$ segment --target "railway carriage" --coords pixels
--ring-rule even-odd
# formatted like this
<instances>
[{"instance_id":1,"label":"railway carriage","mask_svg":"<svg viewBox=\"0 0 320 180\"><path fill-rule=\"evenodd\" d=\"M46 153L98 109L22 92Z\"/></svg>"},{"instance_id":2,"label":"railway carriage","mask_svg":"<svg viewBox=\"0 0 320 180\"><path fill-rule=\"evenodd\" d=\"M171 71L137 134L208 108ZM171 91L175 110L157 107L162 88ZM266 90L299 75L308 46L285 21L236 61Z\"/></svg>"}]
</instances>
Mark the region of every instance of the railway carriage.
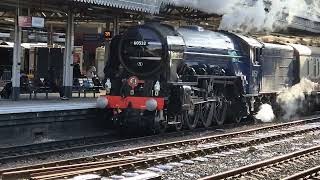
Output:
<instances>
[{"instance_id":1,"label":"railway carriage","mask_svg":"<svg viewBox=\"0 0 320 180\"><path fill-rule=\"evenodd\" d=\"M294 55L297 61L298 66L296 72L296 76L299 80L303 78L307 78L313 81L314 82L319 83L320 81L320 49L319 47L307 46L296 44L288 44L291 46L295 49Z\"/></svg>"},{"instance_id":2,"label":"railway carriage","mask_svg":"<svg viewBox=\"0 0 320 180\"><path fill-rule=\"evenodd\" d=\"M311 80L311 81L316 83L320 83L320 47L308 46L301 45L297 44L288 44L291 46L295 49L295 55L294 55L297 61L297 67L295 73L295 77L297 78L297 82L298 82L304 78ZM317 111L319 108L320 103L319 92L319 87L317 87L316 90L309 95L306 95L306 98L304 106L306 108L303 110L307 110L310 112Z\"/></svg>"},{"instance_id":3,"label":"railway carriage","mask_svg":"<svg viewBox=\"0 0 320 180\"><path fill-rule=\"evenodd\" d=\"M193 129L200 125L206 127L216 124L221 125L228 121L239 123L242 119L256 112L261 104L266 102L275 103L276 94L283 88L292 86L300 80L297 74L298 69L303 76L300 66L306 63L299 64L299 60L307 54L299 52L294 46L264 43L250 37L232 33L208 31L198 26L189 26L176 29L167 25L156 23L151 23L130 28L123 34L112 39L110 50L110 57L105 68L105 86L107 95L99 97L97 104L99 108L107 109L110 114L112 121L121 126L135 129L144 128L159 132L165 130L168 126L172 126L179 130L185 127Z\"/></svg>"},{"instance_id":4,"label":"railway carriage","mask_svg":"<svg viewBox=\"0 0 320 180\"><path fill-rule=\"evenodd\" d=\"M262 52L261 62L262 80L261 85L261 89L260 94L269 93L275 93L279 92L286 87L290 87L296 83L296 79L294 70L297 69L297 64L296 60L294 56L294 50L291 46L266 43L264 43L263 54Z\"/></svg>"}]
</instances>

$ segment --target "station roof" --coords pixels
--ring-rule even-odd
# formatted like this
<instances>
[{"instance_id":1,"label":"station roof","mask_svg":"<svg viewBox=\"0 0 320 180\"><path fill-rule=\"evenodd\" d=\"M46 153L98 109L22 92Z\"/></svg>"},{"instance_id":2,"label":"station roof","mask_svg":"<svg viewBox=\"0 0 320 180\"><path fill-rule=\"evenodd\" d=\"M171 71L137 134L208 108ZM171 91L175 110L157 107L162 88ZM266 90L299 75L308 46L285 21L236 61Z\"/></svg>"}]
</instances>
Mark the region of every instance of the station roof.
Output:
<instances>
[{"instance_id":1,"label":"station roof","mask_svg":"<svg viewBox=\"0 0 320 180\"><path fill-rule=\"evenodd\" d=\"M53 0L1 0L0 5L12 6L16 6L19 4L21 7L30 8L55 9L57 10L67 6L70 5L76 6L79 5L87 5L98 6L106 8L110 8L125 9L132 11L141 12L143 12L155 14L159 13L162 4L169 4L171 0Z\"/></svg>"},{"instance_id":2,"label":"station roof","mask_svg":"<svg viewBox=\"0 0 320 180\"><path fill-rule=\"evenodd\" d=\"M151 14L159 13L161 5L164 1L162 0L74 0L72 1L87 3L105 6L118 8L144 12L153 13Z\"/></svg>"}]
</instances>

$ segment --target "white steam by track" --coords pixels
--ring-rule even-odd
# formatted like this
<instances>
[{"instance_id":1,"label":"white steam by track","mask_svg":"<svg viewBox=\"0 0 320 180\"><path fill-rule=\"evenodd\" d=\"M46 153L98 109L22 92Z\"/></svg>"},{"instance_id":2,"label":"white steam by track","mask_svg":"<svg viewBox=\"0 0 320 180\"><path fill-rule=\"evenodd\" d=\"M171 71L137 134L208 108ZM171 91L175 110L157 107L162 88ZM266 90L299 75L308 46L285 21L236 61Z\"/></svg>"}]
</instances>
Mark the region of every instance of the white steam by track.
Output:
<instances>
[{"instance_id":1,"label":"white steam by track","mask_svg":"<svg viewBox=\"0 0 320 180\"><path fill-rule=\"evenodd\" d=\"M273 121L275 117L273 110L271 105L267 104L264 104L260 106L260 110L259 111L255 116L255 118L260 120L265 123L269 123Z\"/></svg>"},{"instance_id":2,"label":"white steam by track","mask_svg":"<svg viewBox=\"0 0 320 180\"><path fill-rule=\"evenodd\" d=\"M319 85L305 78L303 78L300 82L299 84L294 85L294 86L284 90L284 91L279 94L277 98L277 102L280 104L281 108L285 113L283 118L286 119L293 118L299 110L303 110L305 101L305 94L310 95L313 90Z\"/></svg>"},{"instance_id":3,"label":"white steam by track","mask_svg":"<svg viewBox=\"0 0 320 180\"><path fill-rule=\"evenodd\" d=\"M227 30L247 32L272 32L277 30L286 28L293 20L294 16L305 17L314 20L319 20L320 10L320 5L319 0L173 0L173 3L178 6L186 6L198 9L208 13L212 13L222 15L222 21L220 25L220 30Z\"/></svg>"},{"instance_id":4,"label":"white steam by track","mask_svg":"<svg viewBox=\"0 0 320 180\"><path fill-rule=\"evenodd\" d=\"M303 78L299 83L289 88L285 89L279 94L277 98L277 102L281 107L284 113L284 115L281 119L288 120L289 120L297 114L299 110L302 110L307 107L304 107L305 103L305 95L310 95L312 91L314 91L318 86L319 88L318 84L311 81L305 78ZM275 116L271 105L267 104L262 104L259 111L255 116L255 118L260 120L265 123L271 122L274 120Z\"/></svg>"}]
</instances>

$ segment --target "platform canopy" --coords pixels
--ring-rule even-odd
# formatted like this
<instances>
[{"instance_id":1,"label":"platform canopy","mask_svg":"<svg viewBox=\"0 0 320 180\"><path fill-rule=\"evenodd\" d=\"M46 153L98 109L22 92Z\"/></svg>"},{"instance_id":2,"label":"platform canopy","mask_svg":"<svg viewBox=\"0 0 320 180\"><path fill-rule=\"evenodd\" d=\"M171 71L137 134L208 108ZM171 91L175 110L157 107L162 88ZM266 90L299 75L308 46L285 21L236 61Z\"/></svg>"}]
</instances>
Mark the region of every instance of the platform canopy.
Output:
<instances>
[{"instance_id":1,"label":"platform canopy","mask_svg":"<svg viewBox=\"0 0 320 180\"><path fill-rule=\"evenodd\" d=\"M154 14L159 12L160 10L161 4L165 2L162 0L74 0L72 1L87 3L99 5L104 6L113 7L118 8L131 10L136 11L146 12Z\"/></svg>"},{"instance_id":2,"label":"platform canopy","mask_svg":"<svg viewBox=\"0 0 320 180\"><path fill-rule=\"evenodd\" d=\"M102 8L109 8L126 9L132 11L149 13L154 14L158 14L163 4L172 4L171 1L173 0L1 0L0 5L13 6L17 6L19 3L20 7L21 7L30 8L28 7L37 8L55 9L57 10L63 8L67 5L77 6L78 5L87 5L98 6ZM61 8L56 8L59 7Z\"/></svg>"}]
</instances>

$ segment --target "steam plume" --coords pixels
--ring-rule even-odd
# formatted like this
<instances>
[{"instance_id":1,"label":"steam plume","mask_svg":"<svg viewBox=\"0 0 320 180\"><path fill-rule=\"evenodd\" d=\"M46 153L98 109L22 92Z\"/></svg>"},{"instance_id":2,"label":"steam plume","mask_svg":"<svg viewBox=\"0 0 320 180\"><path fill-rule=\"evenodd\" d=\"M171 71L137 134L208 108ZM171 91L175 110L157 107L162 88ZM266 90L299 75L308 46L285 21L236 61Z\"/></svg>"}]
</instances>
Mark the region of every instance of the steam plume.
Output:
<instances>
[{"instance_id":1,"label":"steam plume","mask_svg":"<svg viewBox=\"0 0 320 180\"><path fill-rule=\"evenodd\" d=\"M260 120L265 123L268 123L273 121L275 117L273 110L271 105L267 104L264 104L260 106L260 108L259 112L255 116L255 118Z\"/></svg>"},{"instance_id":2,"label":"steam plume","mask_svg":"<svg viewBox=\"0 0 320 180\"><path fill-rule=\"evenodd\" d=\"M284 119L288 119L293 117L298 111L303 109L303 102L305 99L305 94L306 94L310 95L313 90L319 85L305 78L303 78L300 82L300 83L293 86L285 90L277 96L277 101L285 112Z\"/></svg>"},{"instance_id":3,"label":"steam plume","mask_svg":"<svg viewBox=\"0 0 320 180\"><path fill-rule=\"evenodd\" d=\"M294 16L302 17L313 20L319 20L318 16L320 11L320 3L316 0L222 0L173 0L174 4L178 6L186 6L196 8L205 12L222 15L222 21L220 25L220 30L229 30L247 32L262 32L260 31L270 32L285 28L286 28L288 24L292 23Z\"/></svg>"}]
</instances>

